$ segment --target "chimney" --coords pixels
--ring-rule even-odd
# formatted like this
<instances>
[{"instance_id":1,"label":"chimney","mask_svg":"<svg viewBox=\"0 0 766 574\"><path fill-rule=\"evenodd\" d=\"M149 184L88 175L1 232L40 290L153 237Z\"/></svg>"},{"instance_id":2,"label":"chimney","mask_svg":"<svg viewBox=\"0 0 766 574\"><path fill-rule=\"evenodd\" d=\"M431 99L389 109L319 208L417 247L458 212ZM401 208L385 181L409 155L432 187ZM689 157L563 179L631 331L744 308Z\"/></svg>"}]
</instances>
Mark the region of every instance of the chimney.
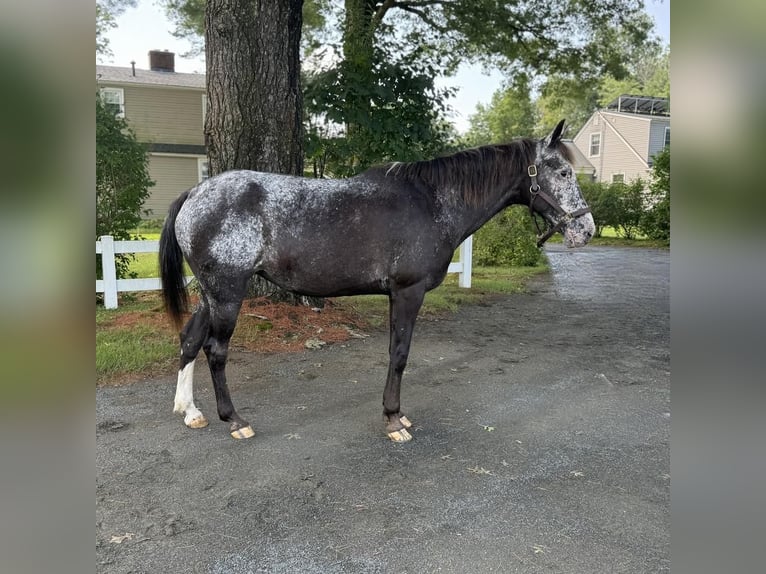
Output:
<instances>
[{"instance_id":1,"label":"chimney","mask_svg":"<svg viewBox=\"0 0 766 574\"><path fill-rule=\"evenodd\" d=\"M135 68L135 63L137 63L133 60L131 60L132 74L132 76L136 77Z\"/></svg>"},{"instance_id":2,"label":"chimney","mask_svg":"<svg viewBox=\"0 0 766 574\"><path fill-rule=\"evenodd\" d=\"M162 51L158 50L152 50L148 52L149 58L150 71L170 72L174 72L174 58L175 54L166 50Z\"/></svg>"}]
</instances>

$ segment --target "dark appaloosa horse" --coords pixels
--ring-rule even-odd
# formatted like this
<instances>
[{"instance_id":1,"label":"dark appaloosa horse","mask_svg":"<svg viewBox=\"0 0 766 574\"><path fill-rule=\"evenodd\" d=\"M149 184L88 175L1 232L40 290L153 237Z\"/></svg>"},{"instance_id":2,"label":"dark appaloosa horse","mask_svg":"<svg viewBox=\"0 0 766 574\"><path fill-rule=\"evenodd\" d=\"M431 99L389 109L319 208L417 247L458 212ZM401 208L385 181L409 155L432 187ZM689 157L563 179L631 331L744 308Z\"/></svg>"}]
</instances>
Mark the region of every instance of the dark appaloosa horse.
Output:
<instances>
[{"instance_id":1,"label":"dark appaloosa horse","mask_svg":"<svg viewBox=\"0 0 766 574\"><path fill-rule=\"evenodd\" d=\"M238 170L211 177L183 194L171 206L160 240L160 260L164 299L168 313L178 326L188 303L182 276L182 263L185 256L199 283L201 302L181 332L181 355L174 411L184 414L184 423L193 429L206 426L208 422L193 402L193 367L200 348L206 352L221 420L229 422L233 438L253 437L252 426L235 412L224 375L228 348L249 279L255 272L284 288L300 294L323 297L364 294L387 294L390 302L390 361L383 399L385 427L389 437L398 443L410 440L410 422L400 411L400 382L407 361L414 324L426 292L440 285L457 246L501 210L513 204L527 204L533 216L540 214L549 227L540 242L560 230L568 247L583 246L596 229L560 139L563 121L544 140L520 139L505 145L479 147L429 161L387 164L345 180L323 180Z\"/></svg>"}]
</instances>

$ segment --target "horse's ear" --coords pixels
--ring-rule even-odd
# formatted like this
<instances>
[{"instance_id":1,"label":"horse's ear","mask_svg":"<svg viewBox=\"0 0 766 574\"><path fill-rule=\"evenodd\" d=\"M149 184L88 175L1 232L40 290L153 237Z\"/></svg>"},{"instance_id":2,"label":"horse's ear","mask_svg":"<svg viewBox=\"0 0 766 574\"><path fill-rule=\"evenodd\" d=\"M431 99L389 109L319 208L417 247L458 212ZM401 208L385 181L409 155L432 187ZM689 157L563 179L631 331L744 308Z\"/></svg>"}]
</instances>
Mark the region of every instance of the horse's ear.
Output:
<instances>
[{"instance_id":1,"label":"horse's ear","mask_svg":"<svg viewBox=\"0 0 766 574\"><path fill-rule=\"evenodd\" d=\"M561 139L562 134L564 130L564 124L566 120L562 119L548 136L543 141L544 145L548 147L556 147Z\"/></svg>"}]
</instances>

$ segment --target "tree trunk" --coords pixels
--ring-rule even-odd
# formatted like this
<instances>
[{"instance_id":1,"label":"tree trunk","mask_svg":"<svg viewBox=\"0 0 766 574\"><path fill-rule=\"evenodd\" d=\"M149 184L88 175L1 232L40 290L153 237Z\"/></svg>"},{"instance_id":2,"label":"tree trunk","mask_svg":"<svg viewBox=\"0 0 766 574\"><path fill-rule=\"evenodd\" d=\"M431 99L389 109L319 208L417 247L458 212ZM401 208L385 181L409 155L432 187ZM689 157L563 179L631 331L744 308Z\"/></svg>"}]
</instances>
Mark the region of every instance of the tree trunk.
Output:
<instances>
[{"instance_id":1,"label":"tree trunk","mask_svg":"<svg viewBox=\"0 0 766 574\"><path fill-rule=\"evenodd\" d=\"M300 175L303 168L302 137L302 107L299 52L303 0L208 0L205 15L207 78L207 111L205 129L211 174L234 169L246 169Z\"/></svg>"},{"instance_id":2,"label":"tree trunk","mask_svg":"<svg viewBox=\"0 0 766 574\"><path fill-rule=\"evenodd\" d=\"M302 126L302 100L300 82L300 44L303 0L208 0L205 9L205 43L207 74L207 102L205 133L211 175L234 169L243 169L286 174L303 175ZM250 285L250 295L265 295L302 304L321 305L321 300L310 300L292 295L256 275Z\"/></svg>"},{"instance_id":3,"label":"tree trunk","mask_svg":"<svg viewBox=\"0 0 766 574\"><path fill-rule=\"evenodd\" d=\"M345 0L345 17L343 27L343 66L346 85L345 105L347 110L346 134L349 142L369 139L363 130L370 124L372 112L368 90L372 82L372 71L374 56L374 35L376 27L376 0ZM349 158L349 169L352 174L359 168L359 158L355 155ZM356 146L352 144L352 151Z\"/></svg>"}]
</instances>

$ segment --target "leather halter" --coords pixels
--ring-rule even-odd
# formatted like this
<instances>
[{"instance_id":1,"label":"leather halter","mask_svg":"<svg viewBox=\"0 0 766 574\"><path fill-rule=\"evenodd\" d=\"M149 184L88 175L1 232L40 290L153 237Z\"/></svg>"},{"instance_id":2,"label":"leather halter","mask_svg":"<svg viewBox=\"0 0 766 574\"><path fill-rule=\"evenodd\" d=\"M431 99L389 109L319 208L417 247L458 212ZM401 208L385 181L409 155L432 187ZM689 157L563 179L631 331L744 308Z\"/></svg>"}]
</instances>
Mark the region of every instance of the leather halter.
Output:
<instances>
[{"instance_id":1,"label":"leather halter","mask_svg":"<svg viewBox=\"0 0 766 574\"><path fill-rule=\"evenodd\" d=\"M530 193L529 210L538 232L537 241L537 246L540 247L552 236L559 231L563 232L563 228L573 220L592 211L588 206L581 208L572 212L568 212L564 210L556 199L546 192L542 190L537 182L537 167L533 164L528 167L528 174L532 182L529 189ZM547 228L545 231L541 230L538 222L537 215L534 209L534 204L538 197L542 199L550 205L559 217L552 225L543 218Z\"/></svg>"}]
</instances>

